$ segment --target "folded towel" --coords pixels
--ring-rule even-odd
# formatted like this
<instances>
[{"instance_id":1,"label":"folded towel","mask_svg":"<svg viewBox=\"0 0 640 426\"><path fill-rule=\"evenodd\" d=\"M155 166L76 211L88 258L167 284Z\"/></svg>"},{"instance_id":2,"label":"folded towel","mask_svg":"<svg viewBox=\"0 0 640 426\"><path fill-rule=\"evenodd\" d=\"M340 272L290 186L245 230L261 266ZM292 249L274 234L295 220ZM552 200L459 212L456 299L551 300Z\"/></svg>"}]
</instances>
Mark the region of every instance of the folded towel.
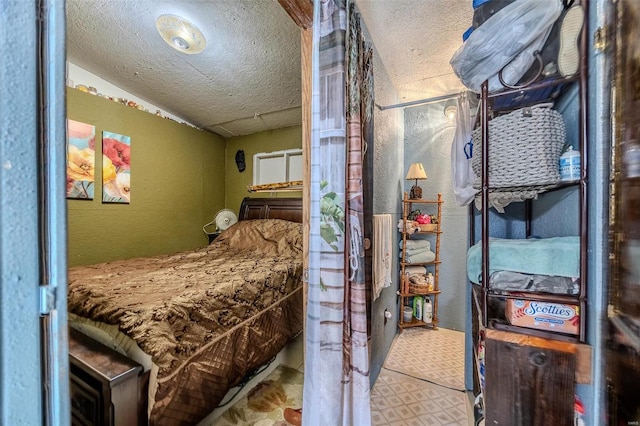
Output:
<instances>
[{"instance_id":1,"label":"folded towel","mask_svg":"<svg viewBox=\"0 0 640 426\"><path fill-rule=\"evenodd\" d=\"M405 258L405 262L410 263L426 263L431 262L435 260L435 253L431 251L425 251L412 256L406 256Z\"/></svg>"},{"instance_id":2,"label":"folded towel","mask_svg":"<svg viewBox=\"0 0 640 426\"><path fill-rule=\"evenodd\" d=\"M421 253L430 251L430 249L428 248L418 248L414 249L407 249L405 253L406 253L407 256L413 256Z\"/></svg>"},{"instance_id":3,"label":"folded towel","mask_svg":"<svg viewBox=\"0 0 640 426\"><path fill-rule=\"evenodd\" d=\"M421 248L425 248L429 250L430 248L430 241L425 239L418 239L416 240L407 240L406 243L406 249L409 250ZM403 247L403 243L401 239L399 243L399 248L402 249Z\"/></svg>"},{"instance_id":4,"label":"folded towel","mask_svg":"<svg viewBox=\"0 0 640 426\"><path fill-rule=\"evenodd\" d=\"M404 270L406 275L407 274L411 276L411 275L422 274L426 274L426 268L423 266L406 266Z\"/></svg>"},{"instance_id":5,"label":"folded towel","mask_svg":"<svg viewBox=\"0 0 640 426\"><path fill-rule=\"evenodd\" d=\"M391 264L393 252L392 251L392 216L388 214L373 215L373 232L374 236L373 243L373 300L375 301L379 296L383 288L390 287L392 281Z\"/></svg>"},{"instance_id":6,"label":"folded towel","mask_svg":"<svg viewBox=\"0 0 640 426\"><path fill-rule=\"evenodd\" d=\"M414 256L420 254L424 252L428 252L431 251L427 248L416 248L418 249L406 250L405 255L407 257ZM399 252L399 257L403 257L403 253L401 249Z\"/></svg>"},{"instance_id":7,"label":"folded towel","mask_svg":"<svg viewBox=\"0 0 640 426\"><path fill-rule=\"evenodd\" d=\"M580 242L578 236L569 236L538 239L511 239L489 238L489 275L497 271L504 270L530 274L551 275L569 277L578 277L580 273ZM482 272L482 247L479 241L467 251L467 272L469 280L476 283L480 283Z\"/></svg>"}]
</instances>

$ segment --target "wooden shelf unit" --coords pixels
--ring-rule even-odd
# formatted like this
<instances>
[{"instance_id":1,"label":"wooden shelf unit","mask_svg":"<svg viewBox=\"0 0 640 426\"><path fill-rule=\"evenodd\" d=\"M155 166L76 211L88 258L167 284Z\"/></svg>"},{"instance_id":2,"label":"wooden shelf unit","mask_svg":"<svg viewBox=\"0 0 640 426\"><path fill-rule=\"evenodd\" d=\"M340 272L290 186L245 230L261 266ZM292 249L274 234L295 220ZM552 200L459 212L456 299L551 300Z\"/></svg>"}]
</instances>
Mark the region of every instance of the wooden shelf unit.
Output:
<instances>
[{"instance_id":1,"label":"wooden shelf unit","mask_svg":"<svg viewBox=\"0 0 640 426\"><path fill-rule=\"evenodd\" d=\"M405 192L402 200L403 208L403 213L402 218L403 222L401 258L400 265L400 287L397 293L400 299L400 317L398 322L398 326L401 332L404 328L416 327L424 327L437 329L438 319L438 297L441 292L439 287L440 246L442 214L442 194L438 194L437 200L423 199L410 199L407 192ZM415 236L424 236L433 244L431 248L435 255L434 261L416 263L406 262L406 248L408 240L416 239ZM405 322L403 316L403 307L408 305L410 299L417 296L430 297L432 304L432 322L430 323L412 317L411 321ZM428 267L433 276L434 282L433 290L423 291L416 293L409 292L407 278L405 270L410 266L424 266L426 275ZM425 210L420 212L422 213L435 215L437 219L436 230L420 231L412 233L406 232L408 219L407 219L412 210L414 205L425 205Z\"/></svg>"}]
</instances>

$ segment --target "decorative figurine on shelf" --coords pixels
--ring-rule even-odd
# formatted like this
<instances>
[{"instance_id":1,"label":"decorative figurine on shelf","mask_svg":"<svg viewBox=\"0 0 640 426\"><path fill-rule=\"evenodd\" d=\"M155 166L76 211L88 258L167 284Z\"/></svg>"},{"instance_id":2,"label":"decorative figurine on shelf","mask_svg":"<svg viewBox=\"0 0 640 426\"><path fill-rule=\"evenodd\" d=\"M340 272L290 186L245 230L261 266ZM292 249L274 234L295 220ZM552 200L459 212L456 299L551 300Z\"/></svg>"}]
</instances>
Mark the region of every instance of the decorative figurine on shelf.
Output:
<instances>
[{"instance_id":1,"label":"decorative figurine on shelf","mask_svg":"<svg viewBox=\"0 0 640 426\"><path fill-rule=\"evenodd\" d=\"M421 187L413 185L410 191L410 199L420 199L422 196L422 191Z\"/></svg>"},{"instance_id":2,"label":"decorative figurine on shelf","mask_svg":"<svg viewBox=\"0 0 640 426\"><path fill-rule=\"evenodd\" d=\"M423 180L427 179L427 176L423 166L421 163L413 163L410 167L406 176L406 180L415 180L415 184L411 188L409 196L410 199L422 199L422 188L417 185L417 180Z\"/></svg>"}]
</instances>

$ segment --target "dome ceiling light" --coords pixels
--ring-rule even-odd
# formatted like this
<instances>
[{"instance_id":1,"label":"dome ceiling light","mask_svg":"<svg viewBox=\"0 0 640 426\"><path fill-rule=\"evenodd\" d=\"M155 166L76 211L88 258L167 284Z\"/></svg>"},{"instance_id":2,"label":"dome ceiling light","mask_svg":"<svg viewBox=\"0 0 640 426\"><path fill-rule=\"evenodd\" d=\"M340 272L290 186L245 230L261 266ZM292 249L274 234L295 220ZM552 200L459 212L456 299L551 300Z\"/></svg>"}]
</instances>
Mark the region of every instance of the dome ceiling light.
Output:
<instances>
[{"instance_id":1,"label":"dome ceiling light","mask_svg":"<svg viewBox=\"0 0 640 426\"><path fill-rule=\"evenodd\" d=\"M165 14L158 17L156 21L156 27L163 40L171 47L183 53L190 54L196 54L202 52L206 46L206 40L203 34L195 25L181 17L169 14Z\"/></svg>"},{"instance_id":2,"label":"dome ceiling light","mask_svg":"<svg viewBox=\"0 0 640 426\"><path fill-rule=\"evenodd\" d=\"M447 117L448 121L454 121L457 111L457 102L454 100L450 100L445 103L444 110L444 115Z\"/></svg>"}]
</instances>

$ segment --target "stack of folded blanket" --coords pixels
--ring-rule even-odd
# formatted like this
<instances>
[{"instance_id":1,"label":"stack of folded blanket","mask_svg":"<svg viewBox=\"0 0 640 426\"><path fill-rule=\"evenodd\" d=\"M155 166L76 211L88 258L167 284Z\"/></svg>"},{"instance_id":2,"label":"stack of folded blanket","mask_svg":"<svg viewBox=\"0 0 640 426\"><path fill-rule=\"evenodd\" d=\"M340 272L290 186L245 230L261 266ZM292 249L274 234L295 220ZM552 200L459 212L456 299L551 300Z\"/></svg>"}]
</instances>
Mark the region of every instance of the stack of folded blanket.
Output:
<instances>
[{"instance_id":1,"label":"stack of folded blanket","mask_svg":"<svg viewBox=\"0 0 640 426\"><path fill-rule=\"evenodd\" d=\"M435 260L435 253L430 250L430 240L406 240L406 253L404 253L404 261L408 263L426 263L431 262ZM402 251L402 241L400 241L400 248ZM400 250L400 257L403 258L403 254Z\"/></svg>"},{"instance_id":2,"label":"stack of folded blanket","mask_svg":"<svg viewBox=\"0 0 640 426\"><path fill-rule=\"evenodd\" d=\"M414 266L406 266L404 270L406 274L410 277L415 276L421 276L419 275L426 277L426 275L427 271L425 266L420 266L416 265Z\"/></svg>"}]
</instances>

